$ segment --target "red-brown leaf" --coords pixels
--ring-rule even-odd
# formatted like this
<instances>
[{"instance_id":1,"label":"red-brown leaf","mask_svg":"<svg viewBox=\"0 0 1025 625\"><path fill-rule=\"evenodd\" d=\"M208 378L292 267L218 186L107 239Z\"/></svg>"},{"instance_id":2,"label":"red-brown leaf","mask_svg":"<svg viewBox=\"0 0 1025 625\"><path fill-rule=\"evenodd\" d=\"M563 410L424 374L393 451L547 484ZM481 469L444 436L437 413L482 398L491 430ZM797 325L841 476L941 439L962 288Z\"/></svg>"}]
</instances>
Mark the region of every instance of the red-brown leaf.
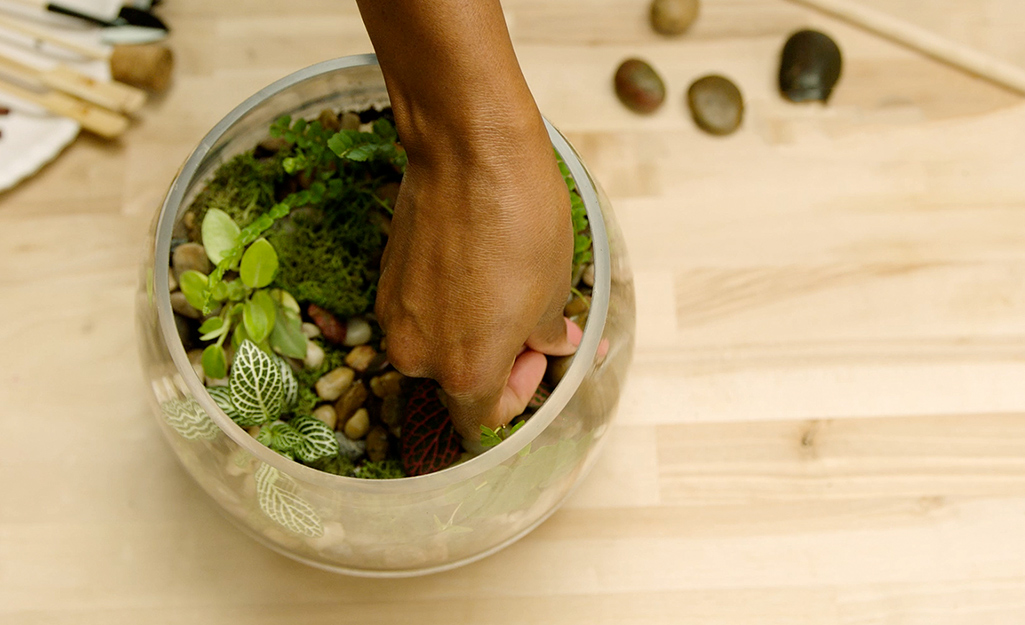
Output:
<instances>
[{"instance_id":1,"label":"red-brown leaf","mask_svg":"<svg viewBox=\"0 0 1025 625\"><path fill-rule=\"evenodd\" d=\"M410 476L422 475L447 468L459 458L462 452L461 439L454 429L448 411L437 396L438 386L433 380L423 379L417 381L410 395L400 438L400 456L404 471Z\"/></svg>"}]
</instances>

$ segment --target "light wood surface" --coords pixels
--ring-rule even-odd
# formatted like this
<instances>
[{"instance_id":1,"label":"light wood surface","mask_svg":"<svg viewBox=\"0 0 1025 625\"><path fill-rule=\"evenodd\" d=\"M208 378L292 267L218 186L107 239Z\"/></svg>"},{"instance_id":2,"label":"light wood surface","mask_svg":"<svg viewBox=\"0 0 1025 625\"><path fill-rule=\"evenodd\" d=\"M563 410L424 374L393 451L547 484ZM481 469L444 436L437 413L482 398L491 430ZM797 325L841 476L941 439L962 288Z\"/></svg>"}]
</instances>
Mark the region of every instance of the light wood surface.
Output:
<instances>
[{"instance_id":1,"label":"light wood surface","mask_svg":"<svg viewBox=\"0 0 1025 625\"><path fill-rule=\"evenodd\" d=\"M683 39L665 40L648 32L644 0L506 0L509 22L523 66L542 109L573 141L612 197L630 247L638 295L638 350L616 424L598 467L566 506L523 541L478 564L424 579L375 581L332 576L276 556L230 527L178 467L147 411L135 353L132 304L145 230L175 171L202 134L239 101L275 78L324 58L370 50L354 5L336 0L176 0L163 6L179 63L175 84L116 145L85 136L36 178L0 198L0 582L0 624L421 624L1022 625L1025 617L1025 101L1015 95L783 0L707 0L695 29ZM827 30L846 53L844 75L829 107L787 105L773 91L778 53L788 33L805 25ZM1025 26L1025 6L1016 0L959 1L946 22L929 0L900 0L896 10L927 15L925 25L948 37L970 26L971 38L993 33L1003 59L1025 59L1025 40L1003 36ZM740 132L723 140L700 133L682 106L689 81L711 71L730 75L746 95L748 115ZM653 62L667 81L670 96L662 111L643 119L623 110L610 91L617 62L636 54Z\"/></svg>"}]
</instances>

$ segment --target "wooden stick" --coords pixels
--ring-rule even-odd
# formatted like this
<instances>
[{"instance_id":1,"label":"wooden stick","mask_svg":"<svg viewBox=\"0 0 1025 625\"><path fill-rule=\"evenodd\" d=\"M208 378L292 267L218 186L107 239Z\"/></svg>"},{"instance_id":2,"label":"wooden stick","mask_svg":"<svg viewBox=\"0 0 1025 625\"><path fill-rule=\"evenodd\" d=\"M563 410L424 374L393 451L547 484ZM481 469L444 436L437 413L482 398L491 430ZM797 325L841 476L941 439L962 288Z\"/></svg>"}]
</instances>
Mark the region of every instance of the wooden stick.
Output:
<instances>
[{"instance_id":1,"label":"wooden stick","mask_svg":"<svg viewBox=\"0 0 1025 625\"><path fill-rule=\"evenodd\" d=\"M128 118L105 109L93 105L56 91L38 93L1 79L0 80L0 90L22 99L36 104L58 115L70 118L80 123L84 129L106 138L113 138L124 132L129 124Z\"/></svg>"},{"instance_id":2,"label":"wooden stick","mask_svg":"<svg viewBox=\"0 0 1025 625\"><path fill-rule=\"evenodd\" d=\"M49 70L41 70L0 54L0 73L6 73L18 79L61 91L110 110L130 114L139 110L146 101L146 94L141 90L121 83L100 81L80 73L68 67L61 65Z\"/></svg>"},{"instance_id":3,"label":"wooden stick","mask_svg":"<svg viewBox=\"0 0 1025 625\"><path fill-rule=\"evenodd\" d=\"M38 42L49 43L92 59L106 60L110 56L110 52L105 47L84 44L67 39L49 31L6 16L0 16L0 26L33 38Z\"/></svg>"},{"instance_id":4,"label":"wooden stick","mask_svg":"<svg viewBox=\"0 0 1025 625\"><path fill-rule=\"evenodd\" d=\"M958 68L1021 94L1025 94L1025 71L1012 64L1002 61L963 45L958 44L926 30L848 0L790 0L791 2L817 10Z\"/></svg>"}]
</instances>

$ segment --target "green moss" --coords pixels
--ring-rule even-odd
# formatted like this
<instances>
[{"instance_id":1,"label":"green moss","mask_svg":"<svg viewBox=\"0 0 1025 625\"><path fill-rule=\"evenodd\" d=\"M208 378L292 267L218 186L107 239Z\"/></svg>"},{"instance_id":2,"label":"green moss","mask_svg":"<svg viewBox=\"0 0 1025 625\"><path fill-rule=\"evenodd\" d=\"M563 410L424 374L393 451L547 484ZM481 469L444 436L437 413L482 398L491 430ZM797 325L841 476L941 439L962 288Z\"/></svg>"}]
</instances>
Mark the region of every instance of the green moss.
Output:
<instances>
[{"instance_id":1,"label":"green moss","mask_svg":"<svg viewBox=\"0 0 1025 625\"><path fill-rule=\"evenodd\" d=\"M275 204L275 188L284 178L285 174L281 166L281 157L258 159L250 151L234 157L219 167L214 176L193 202L190 208L194 214L196 224L201 224L208 208L217 208L226 212L240 227L244 227Z\"/></svg>"},{"instance_id":2,"label":"green moss","mask_svg":"<svg viewBox=\"0 0 1025 625\"><path fill-rule=\"evenodd\" d=\"M355 470L353 462L346 457L340 455L336 455L320 459L309 465L313 468L326 472L342 476L350 477L354 476Z\"/></svg>"},{"instance_id":3,"label":"green moss","mask_svg":"<svg viewBox=\"0 0 1025 625\"><path fill-rule=\"evenodd\" d=\"M292 411L293 417L298 417L311 415L313 411L322 401L317 394L312 385L308 385L300 383L298 391L296 404Z\"/></svg>"},{"instance_id":4,"label":"green moss","mask_svg":"<svg viewBox=\"0 0 1025 625\"><path fill-rule=\"evenodd\" d=\"M372 306L378 277L376 265L372 264L383 244L382 234L370 219L371 204L364 196L344 198L327 206L296 210L289 218L279 224L267 237L278 252L280 264L276 282L301 302L316 304L340 317L349 317L366 312Z\"/></svg>"},{"instance_id":5,"label":"green moss","mask_svg":"<svg viewBox=\"0 0 1025 625\"><path fill-rule=\"evenodd\" d=\"M355 470L354 476L365 479L396 479L406 477L398 460L392 459L387 459L379 462L365 462Z\"/></svg>"}]
</instances>

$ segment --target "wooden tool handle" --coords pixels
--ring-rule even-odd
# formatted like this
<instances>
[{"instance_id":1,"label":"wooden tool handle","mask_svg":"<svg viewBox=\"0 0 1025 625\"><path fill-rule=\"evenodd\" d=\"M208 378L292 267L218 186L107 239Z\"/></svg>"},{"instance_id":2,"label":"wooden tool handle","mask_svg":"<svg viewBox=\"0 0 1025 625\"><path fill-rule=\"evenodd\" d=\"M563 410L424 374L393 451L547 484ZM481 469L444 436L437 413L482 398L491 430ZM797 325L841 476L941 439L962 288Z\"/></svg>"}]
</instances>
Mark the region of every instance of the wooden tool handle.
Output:
<instances>
[{"instance_id":1,"label":"wooden tool handle","mask_svg":"<svg viewBox=\"0 0 1025 625\"><path fill-rule=\"evenodd\" d=\"M82 55L88 58L105 60L109 57L109 52L105 47L89 45L67 39L49 31L10 17L0 15L0 27L26 35L40 42L48 43Z\"/></svg>"},{"instance_id":2,"label":"wooden tool handle","mask_svg":"<svg viewBox=\"0 0 1025 625\"><path fill-rule=\"evenodd\" d=\"M75 96L87 101L112 110L130 114L136 112L144 105L147 95L141 90L121 83L99 81L75 71L65 66L59 66L51 70L41 73L40 79L48 86Z\"/></svg>"},{"instance_id":3,"label":"wooden tool handle","mask_svg":"<svg viewBox=\"0 0 1025 625\"><path fill-rule=\"evenodd\" d=\"M848 0L790 0L791 2L818 10L951 65L1025 95L1025 71L1009 63L997 59L966 46L958 44L919 27Z\"/></svg>"},{"instance_id":4,"label":"wooden tool handle","mask_svg":"<svg viewBox=\"0 0 1025 625\"><path fill-rule=\"evenodd\" d=\"M87 103L62 93L52 91L41 94L0 79L0 90L19 98L36 104L56 114L78 121L84 129L106 138L114 138L123 133L129 125L129 121L126 117Z\"/></svg>"}]
</instances>

